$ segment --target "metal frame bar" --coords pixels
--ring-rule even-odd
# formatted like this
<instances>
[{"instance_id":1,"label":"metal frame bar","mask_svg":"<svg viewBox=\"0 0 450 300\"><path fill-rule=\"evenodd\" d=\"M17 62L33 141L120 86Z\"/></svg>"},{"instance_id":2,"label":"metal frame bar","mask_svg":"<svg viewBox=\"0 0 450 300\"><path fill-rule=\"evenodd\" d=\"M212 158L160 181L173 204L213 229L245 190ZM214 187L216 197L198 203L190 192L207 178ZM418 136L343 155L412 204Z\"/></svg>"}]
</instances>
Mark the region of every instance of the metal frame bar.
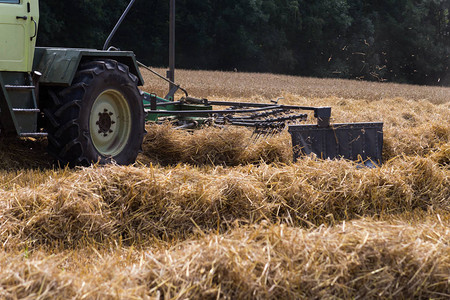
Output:
<instances>
[{"instance_id":1,"label":"metal frame bar","mask_svg":"<svg viewBox=\"0 0 450 300\"><path fill-rule=\"evenodd\" d=\"M325 109L332 109L329 107L316 107L304 106L282 105L277 104L259 103L238 102L216 101L206 101L200 104L204 105L222 106L239 107L247 107L264 108L271 107L268 109L280 108L288 110L290 109L295 110L308 110L315 111ZM174 102L158 103L157 106L164 106L185 104L187 102L181 101L172 101ZM149 105L146 105L145 108L149 108ZM149 113L153 113L153 111L149 111ZM232 113L232 110L227 111ZM154 112L159 112L158 110ZM215 111L218 112L220 111Z\"/></svg>"},{"instance_id":2,"label":"metal frame bar","mask_svg":"<svg viewBox=\"0 0 450 300\"><path fill-rule=\"evenodd\" d=\"M172 83L175 81L175 15L176 9L175 4L175 0L170 0L170 4L169 8L170 12L169 19L169 69L167 73L167 78L171 81L169 84L169 92L166 98L173 97L177 89L176 85Z\"/></svg>"},{"instance_id":3,"label":"metal frame bar","mask_svg":"<svg viewBox=\"0 0 450 300\"><path fill-rule=\"evenodd\" d=\"M182 110L178 111L158 110L148 110L145 112L153 114L174 115L186 115L193 116L202 115L209 114L207 115L222 114L228 114L245 113L249 113L267 110L279 108L279 106L269 106L265 107L262 107L250 109L227 110Z\"/></svg>"},{"instance_id":4,"label":"metal frame bar","mask_svg":"<svg viewBox=\"0 0 450 300\"><path fill-rule=\"evenodd\" d=\"M302 106L284 105L261 103L235 102L217 101L209 101L206 99L194 99L195 104L201 105L224 106L232 107L231 109L221 110L180 110L174 111L155 109L145 110L149 114L165 115L190 116L199 116L219 114L231 114L250 113L262 111L278 109L285 110L307 110L314 111L314 115L317 119L317 125L320 127L330 127L331 107L316 107ZM170 105L180 105L187 104L183 99L182 101L162 103L158 103L156 107L164 107ZM144 108L151 108L151 105L144 105ZM238 109L245 107L251 108L253 109Z\"/></svg>"},{"instance_id":5,"label":"metal frame bar","mask_svg":"<svg viewBox=\"0 0 450 300\"><path fill-rule=\"evenodd\" d=\"M109 47L110 43L116 32L122 23L128 13L133 5L135 1L136 0L131 0L130 2L121 16L111 32L104 44L103 49L103 50L107 50Z\"/></svg>"}]
</instances>

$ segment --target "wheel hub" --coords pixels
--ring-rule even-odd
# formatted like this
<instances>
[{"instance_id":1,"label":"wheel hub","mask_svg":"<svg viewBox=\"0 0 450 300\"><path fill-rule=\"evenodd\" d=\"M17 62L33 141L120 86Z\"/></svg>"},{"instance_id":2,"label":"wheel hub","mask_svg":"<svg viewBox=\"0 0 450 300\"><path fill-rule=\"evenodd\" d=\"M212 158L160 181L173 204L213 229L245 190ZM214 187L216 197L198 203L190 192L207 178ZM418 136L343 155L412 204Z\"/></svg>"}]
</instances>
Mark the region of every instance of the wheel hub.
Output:
<instances>
[{"instance_id":1,"label":"wheel hub","mask_svg":"<svg viewBox=\"0 0 450 300\"><path fill-rule=\"evenodd\" d=\"M131 115L127 100L124 97L119 91L112 89L102 92L93 103L90 114L89 121L91 140L93 144L99 153L104 156L115 156L125 149L127 143L131 132Z\"/></svg>"},{"instance_id":2,"label":"wheel hub","mask_svg":"<svg viewBox=\"0 0 450 300\"><path fill-rule=\"evenodd\" d=\"M111 128L112 125L116 123L112 118L114 114L113 112L109 112L108 109L105 108L103 113L99 112L98 115L98 120L95 125L98 125L98 133L103 135L105 137L109 136L107 135L114 132Z\"/></svg>"}]
</instances>

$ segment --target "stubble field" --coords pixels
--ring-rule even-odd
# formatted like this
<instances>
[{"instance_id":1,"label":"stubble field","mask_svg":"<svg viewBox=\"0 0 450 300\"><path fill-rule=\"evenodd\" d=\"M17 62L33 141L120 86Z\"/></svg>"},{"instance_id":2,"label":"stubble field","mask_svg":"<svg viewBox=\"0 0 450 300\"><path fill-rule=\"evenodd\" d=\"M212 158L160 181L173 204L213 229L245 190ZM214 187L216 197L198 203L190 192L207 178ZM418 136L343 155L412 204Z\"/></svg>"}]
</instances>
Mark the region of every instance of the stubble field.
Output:
<instances>
[{"instance_id":1,"label":"stubble field","mask_svg":"<svg viewBox=\"0 0 450 300\"><path fill-rule=\"evenodd\" d=\"M255 141L248 130L237 128L218 129L206 128L191 133L173 130L169 125L148 126L142 153L134 166L97 166L75 169L55 169L45 151L45 141L26 140L20 141L3 140L0 146L0 299L184 299L189 298L204 299L383 298L407 299L414 298L449 299L450 288L450 88L446 88L293 77L280 75L194 71L176 71L177 80L194 96L218 100L266 102L273 98L284 97L283 103L332 107L333 122L384 121L383 167L372 169L361 169L346 161L318 161L308 157L293 163L289 133ZM168 85L142 70L146 84L142 90L163 95Z\"/></svg>"}]
</instances>

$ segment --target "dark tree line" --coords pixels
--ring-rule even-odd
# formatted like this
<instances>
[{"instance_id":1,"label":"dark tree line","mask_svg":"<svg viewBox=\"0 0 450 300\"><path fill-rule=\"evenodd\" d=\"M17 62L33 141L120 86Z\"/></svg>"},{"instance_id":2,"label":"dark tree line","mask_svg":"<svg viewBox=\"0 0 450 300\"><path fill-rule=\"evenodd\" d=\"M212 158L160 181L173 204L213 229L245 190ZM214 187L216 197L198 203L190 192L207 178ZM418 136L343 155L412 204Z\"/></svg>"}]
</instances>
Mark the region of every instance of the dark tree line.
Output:
<instances>
[{"instance_id":1,"label":"dark tree line","mask_svg":"<svg viewBox=\"0 0 450 300\"><path fill-rule=\"evenodd\" d=\"M307 76L353 78L369 80L404 82L420 84L450 85L450 0L225 0L177 0L176 28L177 32L177 68L231 70L282 73ZM41 15L38 45L45 46L83 47L101 48L110 31L127 4L128 0L76 0L72 1L40 0ZM122 49L135 51L139 59L152 66L167 66L168 54L168 26L169 0L138 0L113 40L113 45Z\"/></svg>"}]
</instances>

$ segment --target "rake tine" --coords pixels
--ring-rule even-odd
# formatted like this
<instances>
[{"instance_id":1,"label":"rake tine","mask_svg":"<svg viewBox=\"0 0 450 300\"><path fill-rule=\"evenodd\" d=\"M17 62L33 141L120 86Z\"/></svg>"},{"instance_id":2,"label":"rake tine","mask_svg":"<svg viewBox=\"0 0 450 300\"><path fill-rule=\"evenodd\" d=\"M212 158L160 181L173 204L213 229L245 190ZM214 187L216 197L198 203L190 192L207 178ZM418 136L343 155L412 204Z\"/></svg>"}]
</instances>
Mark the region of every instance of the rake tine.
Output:
<instances>
[{"instance_id":1,"label":"rake tine","mask_svg":"<svg viewBox=\"0 0 450 300\"><path fill-rule=\"evenodd\" d=\"M251 137L254 142L256 142L259 138L260 133L260 129L257 127L256 126L253 132Z\"/></svg>"},{"instance_id":2,"label":"rake tine","mask_svg":"<svg viewBox=\"0 0 450 300\"><path fill-rule=\"evenodd\" d=\"M278 133L279 133L278 129L276 128L275 128L271 130L268 136L268 138L272 138L274 136Z\"/></svg>"},{"instance_id":3,"label":"rake tine","mask_svg":"<svg viewBox=\"0 0 450 300\"><path fill-rule=\"evenodd\" d=\"M264 135L264 131L259 130L258 134L257 135L256 140L258 140Z\"/></svg>"}]
</instances>

